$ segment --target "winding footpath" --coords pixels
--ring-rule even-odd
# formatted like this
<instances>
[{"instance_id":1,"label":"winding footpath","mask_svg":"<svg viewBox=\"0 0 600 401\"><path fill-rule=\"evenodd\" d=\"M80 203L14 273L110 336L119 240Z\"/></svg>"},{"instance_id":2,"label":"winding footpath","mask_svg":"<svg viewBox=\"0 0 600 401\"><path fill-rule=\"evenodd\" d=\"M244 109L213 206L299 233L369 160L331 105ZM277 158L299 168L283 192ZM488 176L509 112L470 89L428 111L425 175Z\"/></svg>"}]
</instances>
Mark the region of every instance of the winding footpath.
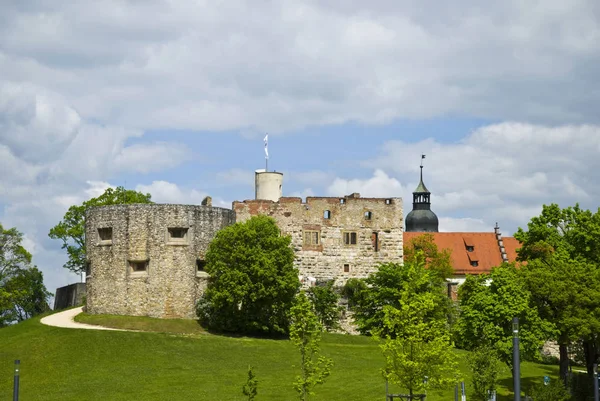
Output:
<instances>
[{"instance_id":1,"label":"winding footpath","mask_svg":"<svg viewBox=\"0 0 600 401\"><path fill-rule=\"evenodd\" d=\"M53 314L45 317L41 319L41 323L45 325L64 328L78 329L99 330L122 331L132 331L130 330L118 329L105 327L101 326L79 323L74 321L74 317L79 314L83 312L83 307L78 307Z\"/></svg>"}]
</instances>

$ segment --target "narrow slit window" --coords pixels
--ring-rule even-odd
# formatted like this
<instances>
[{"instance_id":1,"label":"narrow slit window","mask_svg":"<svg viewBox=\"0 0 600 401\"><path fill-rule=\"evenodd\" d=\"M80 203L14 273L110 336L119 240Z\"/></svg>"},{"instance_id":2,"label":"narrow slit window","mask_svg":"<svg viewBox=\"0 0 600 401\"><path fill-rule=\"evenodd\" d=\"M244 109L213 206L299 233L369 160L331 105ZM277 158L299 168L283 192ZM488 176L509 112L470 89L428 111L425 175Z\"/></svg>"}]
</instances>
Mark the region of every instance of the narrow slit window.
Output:
<instances>
[{"instance_id":1,"label":"narrow slit window","mask_svg":"<svg viewBox=\"0 0 600 401\"><path fill-rule=\"evenodd\" d=\"M386 205L391 205L392 203L392 199L386 199L385 202Z\"/></svg>"},{"instance_id":2,"label":"narrow slit window","mask_svg":"<svg viewBox=\"0 0 600 401\"><path fill-rule=\"evenodd\" d=\"M331 217L331 211L329 210L325 210L324 213L324 219L330 219Z\"/></svg>"},{"instance_id":3,"label":"narrow slit window","mask_svg":"<svg viewBox=\"0 0 600 401\"><path fill-rule=\"evenodd\" d=\"M365 220L372 220L372 212L370 211L365 211L364 216Z\"/></svg>"},{"instance_id":4,"label":"narrow slit window","mask_svg":"<svg viewBox=\"0 0 600 401\"><path fill-rule=\"evenodd\" d=\"M130 268L132 273L140 273L147 272L148 270L148 261L131 261L129 262Z\"/></svg>"},{"instance_id":5,"label":"narrow slit window","mask_svg":"<svg viewBox=\"0 0 600 401\"><path fill-rule=\"evenodd\" d=\"M186 238L188 229L186 228L169 228L169 235L171 239L184 239Z\"/></svg>"},{"instance_id":6,"label":"narrow slit window","mask_svg":"<svg viewBox=\"0 0 600 401\"><path fill-rule=\"evenodd\" d=\"M379 237L378 232L373 232L371 237L372 241L373 250L376 252L380 251L379 250Z\"/></svg>"},{"instance_id":7,"label":"narrow slit window","mask_svg":"<svg viewBox=\"0 0 600 401\"><path fill-rule=\"evenodd\" d=\"M344 264L343 267L344 272L346 273L350 272L350 265L348 264Z\"/></svg>"},{"instance_id":8,"label":"narrow slit window","mask_svg":"<svg viewBox=\"0 0 600 401\"><path fill-rule=\"evenodd\" d=\"M340 198L340 204L345 204L346 202L345 198Z\"/></svg>"}]
</instances>

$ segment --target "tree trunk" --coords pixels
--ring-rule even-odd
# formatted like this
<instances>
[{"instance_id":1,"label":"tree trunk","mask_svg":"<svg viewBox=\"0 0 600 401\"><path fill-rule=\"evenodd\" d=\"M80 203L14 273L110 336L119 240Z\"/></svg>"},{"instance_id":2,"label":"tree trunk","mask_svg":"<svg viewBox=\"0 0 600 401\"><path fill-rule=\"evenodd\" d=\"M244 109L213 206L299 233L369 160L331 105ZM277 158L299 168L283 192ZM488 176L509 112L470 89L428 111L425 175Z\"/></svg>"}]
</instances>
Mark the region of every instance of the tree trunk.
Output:
<instances>
[{"instance_id":1,"label":"tree trunk","mask_svg":"<svg viewBox=\"0 0 600 401\"><path fill-rule=\"evenodd\" d=\"M587 340L583 342L585 357L586 367L588 375L591 379L593 376L593 366L596 362L598 357L597 346L595 339L590 339L592 340Z\"/></svg>"},{"instance_id":2,"label":"tree trunk","mask_svg":"<svg viewBox=\"0 0 600 401\"><path fill-rule=\"evenodd\" d=\"M567 346L566 344L559 344L559 352L560 356L559 369L559 376L566 388L567 384L568 376L569 358Z\"/></svg>"}]
</instances>

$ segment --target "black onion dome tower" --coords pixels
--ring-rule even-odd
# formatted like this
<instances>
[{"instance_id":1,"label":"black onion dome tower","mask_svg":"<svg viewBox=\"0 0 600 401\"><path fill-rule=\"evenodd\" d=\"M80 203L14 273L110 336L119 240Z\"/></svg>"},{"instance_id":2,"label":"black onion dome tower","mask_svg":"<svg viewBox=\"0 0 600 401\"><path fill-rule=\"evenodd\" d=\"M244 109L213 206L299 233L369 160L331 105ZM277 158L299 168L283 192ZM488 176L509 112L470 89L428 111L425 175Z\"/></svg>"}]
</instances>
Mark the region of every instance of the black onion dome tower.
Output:
<instances>
[{"instance_id":1,"label":"black onion dome tower","mask_svg":"<svg viewBox=\"0 0 600 401\"><path fill-rule=\"evenodd\" d=\"M430 210L431 201L430 203L431 194L423 182L423 165L422 160L426 157L423 154L421 158L420 175L420 180L419 184L413 193L413 210L407 215L405 229L406 232L438 232L439 223L438 218L434 212Z\"/></svg>"}]
</instances>

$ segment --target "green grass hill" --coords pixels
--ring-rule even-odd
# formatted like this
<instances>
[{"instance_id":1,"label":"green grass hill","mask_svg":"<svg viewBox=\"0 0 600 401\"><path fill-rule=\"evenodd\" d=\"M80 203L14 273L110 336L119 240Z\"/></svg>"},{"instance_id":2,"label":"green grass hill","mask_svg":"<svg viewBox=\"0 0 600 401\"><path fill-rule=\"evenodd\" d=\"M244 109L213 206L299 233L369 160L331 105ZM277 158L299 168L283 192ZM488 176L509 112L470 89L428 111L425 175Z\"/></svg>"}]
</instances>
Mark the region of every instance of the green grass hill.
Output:
<instances>
[{"instance_id":1,"label":"green grass hill","mask_svg":"<svg viewBox=\"0 0 600 401\"><path fill-rule=\"evenodd\" d=\"M158 332L127 332L66 329L44 326L38 317L0 330L0 400L11 399L12 391L14 360L21 359L21 400L96 400L109 401L182 400L229 401L244 400L240 387L245 383L248 365L254 366L259 383L257 401L269 400L280 401L298 399L292 385L298 370L298 352L288 340L277 340L221 336L205 333L193 321L167 320L83 315L77 320L140 330L153 330ZM384 361L375 340L360 336L324 334L322 345L323 354L335 360L332 374L325 384L317 387L313 400L338 401L385 400L385 384L380 373ZM541 381L544 375L557 376L557 366L522 363L522 389L526 388L534 381ZM505 370L502 375L501 400L509 400L509 389L512 385L509 371ZM430 393L428 401L453 400L453 390L440 394ZM465 359L466 353L457 350L467 384L469 379Z\"/></svg>"}]
</instances>

